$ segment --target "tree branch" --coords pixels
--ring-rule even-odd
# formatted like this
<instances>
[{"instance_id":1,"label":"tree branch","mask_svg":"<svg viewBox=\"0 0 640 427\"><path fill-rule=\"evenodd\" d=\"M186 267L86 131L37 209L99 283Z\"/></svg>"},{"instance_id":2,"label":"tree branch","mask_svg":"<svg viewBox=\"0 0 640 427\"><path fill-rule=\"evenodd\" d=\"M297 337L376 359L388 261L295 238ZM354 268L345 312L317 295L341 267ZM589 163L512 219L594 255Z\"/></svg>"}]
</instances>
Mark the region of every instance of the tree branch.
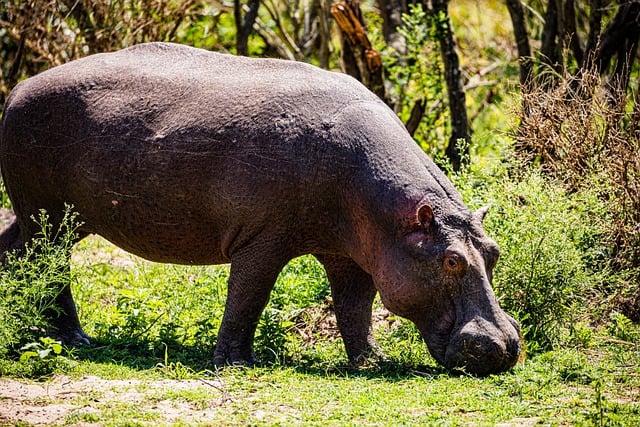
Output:
<instances>
[{"instance_id":1,"label":"tree branch","mask_svg":"<svg viewBox=\"0 0 640 427\"><path fill-rule=\"evenodd\" d=\"M343 66L346 72L356 78L382 99L386 101L386 92L384 87L382 61L378 52L374 50L365 32L358 0L351 0L334 4L331 8L331 13L340 28Z\"/></svg>"}]
</instances>

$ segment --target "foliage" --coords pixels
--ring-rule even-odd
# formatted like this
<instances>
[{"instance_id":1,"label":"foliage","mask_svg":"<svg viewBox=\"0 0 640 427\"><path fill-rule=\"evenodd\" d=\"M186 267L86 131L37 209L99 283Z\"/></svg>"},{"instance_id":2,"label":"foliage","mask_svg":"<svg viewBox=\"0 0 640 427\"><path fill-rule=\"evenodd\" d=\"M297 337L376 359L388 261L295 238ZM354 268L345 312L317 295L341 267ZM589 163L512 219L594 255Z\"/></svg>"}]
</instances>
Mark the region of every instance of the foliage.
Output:
<instances>
[{"instance_id":1,"label":"foliage","mask_svg":"<svg viewBox=\"0 0 640 427\"><path fill-rule=\"evenodd\" d=\"M20 348L23 352L20 357L20 361L23 362L35 358L43 360L54 358L62 353L62 343L49 337L41 337L39 342L30 343Z\"/></svg>"},{"instance_id":2,"label":"foliage","mask_svg":"<svg viewBox=\"0 0 640 427\"><path fill-rule=\"evenodd\" d=\"M601 91L602 81L595 73L585 74L579 79L567 77L555 91L534 90L525 95L517 141L519 155L540 163L548 174L562 181L571 189L590 188L595 190L600 198L607 201L610 224L607 231L609 243L615 263L622 268L640 267L640 164L640 111L626 98L613 99Z\"/></svg>"},{"instance_id":3,"label":"foliage","mask_svg":"<svg viewBox=\"0 0 640 427\"><path fill-rule=\"evenodd\" d=\"M130 0L105 1L64 1L46 2L35 0L24 1L2 0L0 11L0 53L1 59L0 100L2 104L12 87L19 81L52 67L89 54L117 50L139 43L153 41L179 41L206 48L232 46L235 33L218 29L219 25L227 29L233 22L223 19L227 16L219 9L199 0L179 1Z\"/></svg>"},{"instance_id":4,"label":"foliage","mask_svg":"<svg viewBox=\"0 0 640 427\"><path fill-rule=\"evenodd\" d=\"M41 232L29 243L23 251L8 253L6 265L0 270L0 337L0 357L14 356L20 348L28 343L36 341L45 334L48 327L46 314L56 310L54 302L61 289L61 284L74 283L75 276L68 266L69 255L75 238L78 225L75 214L68 207L60 226L55 227L50 224L48 215L43 210L37 219L33 218L41 228Z\"/></svg>"},{"instance_id":5,"label":"foliage","mask_svg":"<svg viewBox=\"0 0 640 427\"><path fill-rule=\"evenodd\" d=\"M69 357L71 354L64 348L60 342L48 337L40 337L38 341L29 343L24 346L20 349L21 353L19 360L14 368L18 370L23 376L35 378L42 378L47 377L57 372L62 372L72 368L73 362ZM3 369L0 365L0 375Z\"/></svg>"},{"instance_id":6,"label":"foliage","mask_svg":"<svg viewBox=\"0 0 640 427\"><path fill-rule=\"evenodd\" d=\"M290 339L290 335L294 322L286 318L282 310L271 308L266 308L262 314L255 338L254 343L257 355L262 362L281 363L284 361L286 354L286 344Z\"/></svg>"},{"instance_id":7,"label":"foliage","mask_svg":"<svg viewBox=\"0 0 640 427\"><path fill-rule=\"evenodd\" d=\"M501 248L501 256L494 275L494 287L503 308L512 313L522 324L524 335L530 351L549 349L560 343L562 329L580 314L584 306L608 272L600 266L594 268L604 249L599 239L603 223L595 223L590 220L603 212L602 202L588 193L568 194L560 187L548 181L535 168L520 175L516 181L506 176L491 180L468 173L456 177L456 184L468 198L473 197L472 204L490 204L492 209L485 219L485 227L489 235L495 239Z\"/></svg>"},{"instance_id":8,"label":"foliage","mask_svg":"<svg viewBox=\"0 0 640 427\"><path fill-rule=\"evenodd\" d=\"M442 152L446 143L447 126L449 122L447 113L446 92L438 41L438 28L445 17L425 11L420 4L410 6L409 13L403 14L402 18L403 26L398 29L398 33L403 37L404 43L401 51L390 45L382 51L387 80L391 86L388 95L392 101L394 108L403 122L408 122L414 109L418 103L424 111L420 124L416 130L414 137L420 146L431 154Z\"/></svg>"}]
</instances>

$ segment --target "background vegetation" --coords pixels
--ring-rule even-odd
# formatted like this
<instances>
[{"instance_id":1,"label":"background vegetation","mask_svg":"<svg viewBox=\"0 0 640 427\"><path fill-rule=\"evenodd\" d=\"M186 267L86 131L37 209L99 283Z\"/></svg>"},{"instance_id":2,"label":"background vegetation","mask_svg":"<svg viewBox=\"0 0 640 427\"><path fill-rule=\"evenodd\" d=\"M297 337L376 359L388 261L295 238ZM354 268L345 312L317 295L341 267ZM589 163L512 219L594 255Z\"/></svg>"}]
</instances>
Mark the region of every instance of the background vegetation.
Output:
<instances>
[{"instance_id":1,"label":"background vegetation","mask_svg":"<svg viewBox=\"0 0 640 427\"><path fill-rule=\"evenodd\" d=\"M522 323L528 358L511 373L484 379L447 376L430 358L413 325L386 312L376 302L375 333L390 361L355 372L348 369L333 317L327 281L321 267L310 257L296 259L283 270L259 327L255 345L267 368L218 372L209 365L226 296L227 267L185 267L151 264L124 253L95 237L76 245L70 277L85 326L98 343L87 349L65 349L46 337L43 314L55 296L47 288L67 247L49 247L46 238L33 244L49 248L35 261L12 255L0 275L0 375L37 378L55 373L116 377L220 379L225 385L214 406L220 416L209 422L246 423L400 424L404 423L487 424L521 419L548 424L638 424L640 420L640 108L638 104L637 28L627 18L640 17L638 2L511 1L343 2L355 15L353 36L335 21L329 0L243 2L126 0L104 1L0 1L1 102L17 82L53 66L86 55L155 40L173 41L213 50L306 61L332 70L345 69L380 94L406 124L417 142L447 171L470 208L492 204L484 226L503 249L493 283L502 306ZM78 412L64 422L126 423L107 405L95 413ZM137 413L123 403L116 408L131 423L153 422L153 411ZM164 397L172 401L183 400L195 407L212 405L210 393ZM466 129L461 130L452 107L462 90ZM457 65L446 48L447 27L453 38ZM625 37L614 39L620 27ZM459 81L450 79L457 68Z\"/></svg>"}]
</instances>

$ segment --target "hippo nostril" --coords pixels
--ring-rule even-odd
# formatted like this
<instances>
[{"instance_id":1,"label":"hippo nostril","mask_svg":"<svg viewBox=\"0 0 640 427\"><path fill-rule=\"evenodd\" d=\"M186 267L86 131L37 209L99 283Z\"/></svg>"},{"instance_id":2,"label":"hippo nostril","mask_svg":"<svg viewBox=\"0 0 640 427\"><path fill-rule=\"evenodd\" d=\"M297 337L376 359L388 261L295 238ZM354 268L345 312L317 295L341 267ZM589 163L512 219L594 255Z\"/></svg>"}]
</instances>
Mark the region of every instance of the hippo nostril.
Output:
<instances>
[{"instance_id":1,"label":"hippo nostril","mask_svg":"<svg viewBox=\"0 0 640 427\"><path fill-rule=\"evenodd\" d=\"M521 349L521 345L519 340L509 340L507 344L507 349L506 347L507 354L511 356L516 358L520 355Z\"/></svg>"}]
</instances>

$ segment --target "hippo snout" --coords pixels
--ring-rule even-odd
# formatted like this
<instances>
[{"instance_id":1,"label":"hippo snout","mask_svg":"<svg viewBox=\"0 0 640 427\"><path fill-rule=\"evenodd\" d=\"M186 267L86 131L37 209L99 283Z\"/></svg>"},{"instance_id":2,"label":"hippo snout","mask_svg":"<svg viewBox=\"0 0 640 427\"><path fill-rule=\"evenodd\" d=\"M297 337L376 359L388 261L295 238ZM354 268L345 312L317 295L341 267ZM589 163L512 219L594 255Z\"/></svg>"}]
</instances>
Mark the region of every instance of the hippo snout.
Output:
<instances>
[{"instance_id":1,"label":"hippo snout","mask_svg":"<svg viewBox=\"0 0 640 427\"><path fill-rule=\"evenodd\" d=\"M506 371L515 365L519 359L521 351L521 342L519 326L515 320L508 315L504 314L500 322L494 323L481 318L476 318L468 322L458 331L451 335L446 351L443 364L450 369L461 368L472 374L482 376Z\"/></svg>"}]
</instances>

